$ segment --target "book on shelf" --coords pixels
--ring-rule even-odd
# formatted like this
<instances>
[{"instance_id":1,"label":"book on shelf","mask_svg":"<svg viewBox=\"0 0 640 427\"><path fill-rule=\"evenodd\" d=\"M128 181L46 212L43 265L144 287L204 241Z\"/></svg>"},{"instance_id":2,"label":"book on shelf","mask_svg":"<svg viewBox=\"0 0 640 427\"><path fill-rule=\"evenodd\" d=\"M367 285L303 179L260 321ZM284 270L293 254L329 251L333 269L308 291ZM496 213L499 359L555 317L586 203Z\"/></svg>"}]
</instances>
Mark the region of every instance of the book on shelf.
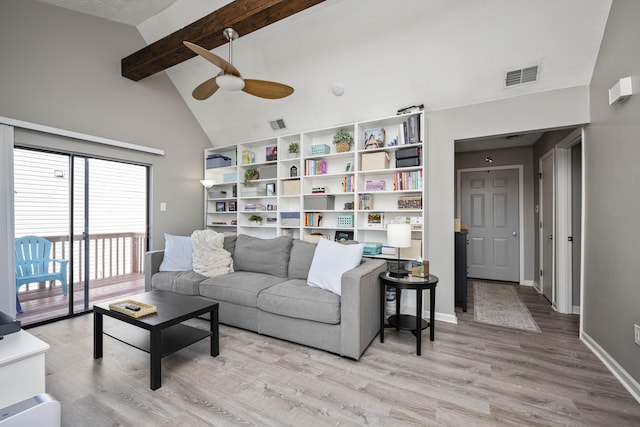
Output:
<instances>
[{"instance_id":1,"label":"book on shelf","mask_svg":"<svg viewBox=\"0 0 640 427\"><path fill-rule=\"evenodd\" d=\"M323 216L321 213L315 212L306 212L305 215L305 226L316 227L320 227Z\"/></svg>"},{"instance_id":2,"label":"book on shelf","mask_svg":"<svg viewBox=\"0 0 640 427\"><path fill-rule=\"evenodd\" d=\"M326 160L319 160L309 159L305 161L305 171L306 175L322 175L327 173L327 164Z\"/></svg>"},{"instance_id":3,"label":"book on shelf","mask_svg":"<svg viewBox=\"0 0 640 427\"><path fill-rule=\"evenodd\" d=\"M354 177L355 176L352 175L348 176L344 176L342 180L342 191L345 192L353 192L354 190Z\"/></svg>"},{"instance_id":4,"label":"book on shelf","mask_svg":"<svg viewBox=\"0 0 640 427\"><path fill-rule=\"evenodd\" d=\"M398 199L398 209L422 209L422 196L404 196L399 198Z\"/></svg>"},{"instance_id":5,"label":"book on shelf","mask_svg":"<svg viewBox=\"0 0 640 427\"><path fill-rule=\"evenodd\" d=\"M382 212L371 212L367 214L367 221L366 226L370 228L383 228L384 226L384 213Z\"/></svg>"},{"instance_id":6,"label":"book on shelf","mask_svg":"<svg viewBox=\"0 0 640 427\"><path fill-rule=\"evenodd\" d=\"M407 117L407 139L408 143L416 143L420 142L420 116L417 114Z\"/></svg>"},{"instance_id":7,"label":"book on shelf","mask_svg":"<svg viewBox=\"0 0 640 427\"><path fill-rule=\"evenodd\" d=\"M394 173L394 190L421 190L423 187L423 170L415 170L417 171L399 172Z\"/></svg>"},{"instance_id":8,"label":"book on shelf","mask_svg":"<svg viewBox=\"0 0 640 427\"><path fill-rule=\"evenodd\" d=\"M362 210L369 210L373 209L374 203L374 198L372 194L360 194L359 199L359 209Z\"/></svg>"},{"instance_id":9,"label":"book on shelf","mask_svg":"<svg viewBox=\"0 0 640 427\"><path fill-rule=\"evenodd\" d=\"M255 163L255 153L249 150L243 150L243 164L250 164Z\"/></svg>"},{"instance_id":10,"label":"book on shelf","mask_svg":"<svg viewBox=\"0 0 640 427\"><path fill-rule=\"evenodd\" d=\"M365 191L373 191L371 192L380 191L384 191L385 189L385 181L379 180L369 180L365 181Z\"/></svg>"}]
</instances>

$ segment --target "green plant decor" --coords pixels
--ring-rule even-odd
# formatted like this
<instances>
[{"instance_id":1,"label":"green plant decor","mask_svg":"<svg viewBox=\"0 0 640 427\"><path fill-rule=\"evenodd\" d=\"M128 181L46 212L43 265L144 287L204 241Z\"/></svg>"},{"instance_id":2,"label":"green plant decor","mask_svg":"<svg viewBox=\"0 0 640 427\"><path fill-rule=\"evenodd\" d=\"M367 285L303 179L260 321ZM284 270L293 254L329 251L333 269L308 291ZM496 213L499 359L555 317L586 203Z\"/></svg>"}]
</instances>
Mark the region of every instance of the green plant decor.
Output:
<instances>
[{"instance_id":1,"label":"green plant decor","mask_svg":"<svg viewBox=\"0 0 640 427\"><path fill-rule=\"evenodd\" d=\"M245 170L244 180L244 184L247 185L251 185L251 181L259 178L259 170L255 167L249 167L249 168Z\"/></svg>"},{"instance_id":2,"label":"green plant decor","mask_svg":"<svg viewBox=\"0 0 640 427\"><path fill-rule=\"evenodd\" d=\"M353 137L348 131L344 129L339 129L336 133L333 138L333 144L337 144L341 142L348 142L350 147L352 145L354 141Z\"/></svg>"},{"instance_id":3,"label":"green plant decor","mask_svg":"<svg viewBox=\"0 0 640 427\"><path fill-rule=\"evenodd\" d=\"M249 221L254 222L262 222L263 220L263 219L260 215L254 214L253 214L249 217Z\"/></svg>"},{"instance_id":4,"label":"green plant decor","mask_svg":"<svg viewBox=\"0 0 640 427\"><path fill-rule=\"evenodd\" d=\"M297 142L290 142L288 146L288 152L293 154L295 153L299 153L299 143Z\"/></svg>"}]
</instances>

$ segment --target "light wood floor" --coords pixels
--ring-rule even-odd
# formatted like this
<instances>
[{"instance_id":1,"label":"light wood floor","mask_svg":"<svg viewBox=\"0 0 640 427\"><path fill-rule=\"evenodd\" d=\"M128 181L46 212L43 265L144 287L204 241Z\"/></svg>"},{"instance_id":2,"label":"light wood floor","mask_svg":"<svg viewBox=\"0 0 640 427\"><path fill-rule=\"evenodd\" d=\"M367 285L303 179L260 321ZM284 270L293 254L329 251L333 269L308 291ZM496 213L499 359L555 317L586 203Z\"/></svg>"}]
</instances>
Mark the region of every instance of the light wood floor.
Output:
<instances>
[{"instance_id":1,"label":"light wood floor","mask_svg":"<svg viewBox=\"0 0 640 427\"><path fill-rule=\"evenodd\" d=\"M215 358L208 356L208 339L163 359L163 386L155 391L149 390L148 355L108 337L104 337L104 358L97 361L92 360L92 314L30 329L32 333L49 343L52 349L46 354L47 390L62 403L63 426L248 426L357 426L435 425L454 426L512 425L523 426L640 426L640 406L595 356L578 339L578 316L555 314L545 300L531 288L516 287L543 332L535 333L491 326L473 322L473 297L471 283L469 312L459 314L459 325L436 322L436 342L423 340L422 357L415 356L415 338L408 332L386 331L384 345L376 338L358 362L321 351L225 326L220 327L220 355ZM195 321L204 328L207 323Z\"/></svg>"}]
</instances>

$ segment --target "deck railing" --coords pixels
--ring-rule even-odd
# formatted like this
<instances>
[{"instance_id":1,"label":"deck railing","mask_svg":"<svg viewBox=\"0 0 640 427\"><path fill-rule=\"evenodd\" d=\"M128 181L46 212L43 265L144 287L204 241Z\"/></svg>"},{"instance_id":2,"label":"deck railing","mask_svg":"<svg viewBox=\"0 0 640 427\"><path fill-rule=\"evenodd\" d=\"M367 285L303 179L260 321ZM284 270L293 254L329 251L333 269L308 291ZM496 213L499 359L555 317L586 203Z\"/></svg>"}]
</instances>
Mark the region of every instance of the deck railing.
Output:
<instances>
[{"instance_id":1,"label":"deck railing","mask_svg":"<svg viewBox=\"0 0 640 427\"><path fill-rule=\"evenodd\" d=\"M144 253L146 249L146 237L145 233L129 232L122 233L110 233L92 234L88 235L89 267L89 280L97 280L127 275L133 273L144 273ZM82 235L74 235L73 240L74 256L73 271L73 283L81 283L85 281L86 251ZM61 259L69 259L70 248L69 241L69 236L42 236L52 242L52 258Z\"/></svg>"}]
</instances>

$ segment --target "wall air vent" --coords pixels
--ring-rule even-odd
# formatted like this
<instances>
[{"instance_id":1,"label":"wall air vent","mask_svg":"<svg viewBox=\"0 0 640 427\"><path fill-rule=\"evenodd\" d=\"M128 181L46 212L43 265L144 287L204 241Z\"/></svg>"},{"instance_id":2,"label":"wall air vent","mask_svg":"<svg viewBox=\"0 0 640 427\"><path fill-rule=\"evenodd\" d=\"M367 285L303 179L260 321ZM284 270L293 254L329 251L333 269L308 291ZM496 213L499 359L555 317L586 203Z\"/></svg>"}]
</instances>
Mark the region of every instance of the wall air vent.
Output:
<instances>
[{"instance_id":1,"label":"wall air vent","mask_svg":"<svg viewBox=\"0 0 640 427\"><path fill-rule=\"evenodd\" d=\"M505 87L511 87L522 84L527 83L532 83L538 81L538 65L525 68L506 72L505 81Z\"/></svg>"},{"instance_id":2,"label":"wall air vent","mask_svg":"<svg viewBox=\"0 0 640 427\"><path fill-rule=\"evenodd\" d=\"M269 122L272 129L272 130L276 131L279 130L286 129L286 125L283 119L277 119Z\"/></svg>"}]
</instances>

